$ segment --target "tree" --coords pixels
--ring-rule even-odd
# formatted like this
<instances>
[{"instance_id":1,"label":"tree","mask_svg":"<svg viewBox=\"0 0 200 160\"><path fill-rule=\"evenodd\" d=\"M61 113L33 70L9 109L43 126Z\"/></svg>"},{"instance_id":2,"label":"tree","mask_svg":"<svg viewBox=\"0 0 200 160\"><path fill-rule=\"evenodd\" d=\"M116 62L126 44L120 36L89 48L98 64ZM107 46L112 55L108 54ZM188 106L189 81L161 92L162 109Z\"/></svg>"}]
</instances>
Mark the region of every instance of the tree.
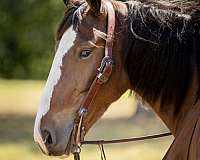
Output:
<instances>
[{"instance_id":1,"label":"tree","mask_svg":"<svg viewBox=\"0 0 200 160\"><path fill-rule=\"evenodd\" d=\"M15 1L5 0L1 0L0 3L0 77L7 78L27 78L40 79L46 77L51 63L54 50L54 34L59 21L62 17L63 11L64 6L61 1L47 0L43 1L35 0L25 0Z\"/></svg>"}]
</instances>

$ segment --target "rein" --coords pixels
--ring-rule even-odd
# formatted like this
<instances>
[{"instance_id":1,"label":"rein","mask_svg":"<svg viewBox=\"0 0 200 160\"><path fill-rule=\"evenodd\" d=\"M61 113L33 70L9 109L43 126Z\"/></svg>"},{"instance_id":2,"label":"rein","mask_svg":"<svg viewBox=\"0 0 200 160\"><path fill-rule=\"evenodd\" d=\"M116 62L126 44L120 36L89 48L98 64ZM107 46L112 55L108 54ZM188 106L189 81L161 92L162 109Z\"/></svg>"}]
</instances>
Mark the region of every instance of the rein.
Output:
<instances>
[{"instance_id":1,"label":"rein","mask_svg":"<svg viewBox=\"0 0 200 160\"><path fill-rule=\"evenodd\" d=\"M147 140L149 139L153 139L160 138L172 135L170 132L168 132L166 133L159 134L144 136L139 137L127 138L122 139L106 140L100 140L84 141L80 143L83 145L87 145L85 144L89 145L110 144L125 143L137 141Z\"/></svg>"},{"instance_id":2,"label":"rein","mask_svg":"<svg viewBox=\"0 0 200 160\"><path fill-rule=\"evenodd\" d=\"M110 144L123 143L137 141L151 139L169 136L172 133L166 133L160 134L141 137L131 138L121 139L111 140L105 141L107 140L86 141L84 141L85 129L83 122L84 119L87 114L89 107L93 101L97 94L101 86L106 83L109 79L111 75L113 66L113 61L112 57L113 53L112 51L114 38L115 22L115 12L112 3L109 1L105 1L106 6L107 8L108 16L107 33L107 37L105 47L105 55L101 62L101 64L99 68L96 76L92 83L92 84L81 107L80 108L74 122L74 126L71 137L72 141L71 143L72 145L72 152L74 155L74 159L76 160L80 160L80 158L81 146L84 145L88 144L93 145L99 145L101 152L101 157L102 159L106 159L104 150L103 145L104 144Z\"/></svg>"}]
</instances>

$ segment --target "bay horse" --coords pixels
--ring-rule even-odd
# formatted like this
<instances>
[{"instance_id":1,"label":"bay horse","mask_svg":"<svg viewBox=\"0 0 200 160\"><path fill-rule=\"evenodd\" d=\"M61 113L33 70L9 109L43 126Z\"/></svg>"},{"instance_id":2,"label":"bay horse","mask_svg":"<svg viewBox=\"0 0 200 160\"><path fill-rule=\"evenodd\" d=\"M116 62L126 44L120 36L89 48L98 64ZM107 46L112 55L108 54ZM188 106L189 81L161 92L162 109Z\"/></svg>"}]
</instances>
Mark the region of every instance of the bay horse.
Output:
<instances>
[{"instance_id":1,"label":"bay horse","mask_svg":"<svg viewBox=\"0 0 200 160\"><path fill-rule=\"evenodd\" d=\"M76 122L77 115L86 111L81 109L91 92L91 86L94 82L94 78L98 81L104 82L95 94L87 107L87 113L80 119L85 130L81 134L85 135L92 126L103 114L112 102L116 100L128 89L132 90L157 113L169 129L175 138L163 160L200 160L200 104L199 100L200 94L200 8L197 2L179 3L179 1L174 2L156 1L129 1L125 2L104 0L64 0L66 7L66 11L63 19L58 29L56 38L57 42L56 48L56 52L36 117L34 131L34 138L42 150L45 154L55 156L70 155L73 147L73 133ZM103 73L97 75L97 70L100 65ZM106 54L109 59L105 61ZM104 64L101 59L105 60Z\"/></svg>"}]
</instances>

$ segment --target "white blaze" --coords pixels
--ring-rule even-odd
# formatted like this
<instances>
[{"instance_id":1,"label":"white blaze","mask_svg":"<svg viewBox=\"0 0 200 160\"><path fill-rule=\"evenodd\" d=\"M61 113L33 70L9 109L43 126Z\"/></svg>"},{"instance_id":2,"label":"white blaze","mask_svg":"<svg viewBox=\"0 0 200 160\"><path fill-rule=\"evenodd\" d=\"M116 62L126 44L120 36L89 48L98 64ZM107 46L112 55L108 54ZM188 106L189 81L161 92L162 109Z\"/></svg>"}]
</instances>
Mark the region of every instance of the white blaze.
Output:
<instances>
[{"instance_id":1,"label":"white blaze","mask_svg":"<svg viewBox=\"0 0 200 160\"><path fill-rule=\"evenodd\" d=\"M40 104L35 121L34 132L34 140L39 143L40 146L47 155L48 153L48 151L44 144L41 134L40 128L41 120L44 115L46 115L50 108L50 104L54 88L58 82L61 76L61 69L63 62L63 58L65 55L73 45L76 37L76 33L73 29L73 27L70 27L63 35L62 37L53 61L51 69L46 83L43 93Z\"/></svg>"}]
</instances>

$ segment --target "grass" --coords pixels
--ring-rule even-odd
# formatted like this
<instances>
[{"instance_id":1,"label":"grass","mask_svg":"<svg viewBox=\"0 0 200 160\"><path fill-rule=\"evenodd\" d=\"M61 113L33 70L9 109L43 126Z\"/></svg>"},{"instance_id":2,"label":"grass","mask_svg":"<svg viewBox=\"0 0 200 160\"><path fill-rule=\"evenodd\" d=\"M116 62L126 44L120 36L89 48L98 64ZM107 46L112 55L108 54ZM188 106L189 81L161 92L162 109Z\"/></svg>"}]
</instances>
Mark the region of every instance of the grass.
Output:
<instances>
[{"instance_id":1,"label":"grass","mask_svg":"<svg viewBox=\"0 0 200 160\"><path fill-rule=\"evenodd\" d=\"M33 141L32 134L35 115L41 94L42 88L44 85L44 81L10 81L0 80L0 160L56 160L57 158L48 157L43 155ZM126 93L118 102L113 105L100 121L98 121L88 134L86 138L89 139L100 139L102 138L107 139L143 135L166 131L166 128L158 118L150 112L142 112L134 116L135 110L134 106L135 102L134 97L128 97ZM172 137L160 139L134 143L113 145L108 145L105 147L108 160L119 160L123 159L130 160L134 159L141 160L161 160L172 141ZM100 159L99 149L95 146L85 146L82 151L82 160L96 160ZM71 158L68 160L72 160L72 156Z\"/></svg>"},{"instance_id":2,"label":"grass","mask_svg":"<svg viewBox=\"0 0 200 160\"><path fill-rule=\"evenodd\" d=\"M41 94L42 89L41 91L43 84L44 86L44 82L40 81L26 81L12 80L7 81L3 80L0 80L0 113L27 114L33 114L36 110L36 106L38 106L39 102L39 98Z\"/></svg>"}]
</instances>

